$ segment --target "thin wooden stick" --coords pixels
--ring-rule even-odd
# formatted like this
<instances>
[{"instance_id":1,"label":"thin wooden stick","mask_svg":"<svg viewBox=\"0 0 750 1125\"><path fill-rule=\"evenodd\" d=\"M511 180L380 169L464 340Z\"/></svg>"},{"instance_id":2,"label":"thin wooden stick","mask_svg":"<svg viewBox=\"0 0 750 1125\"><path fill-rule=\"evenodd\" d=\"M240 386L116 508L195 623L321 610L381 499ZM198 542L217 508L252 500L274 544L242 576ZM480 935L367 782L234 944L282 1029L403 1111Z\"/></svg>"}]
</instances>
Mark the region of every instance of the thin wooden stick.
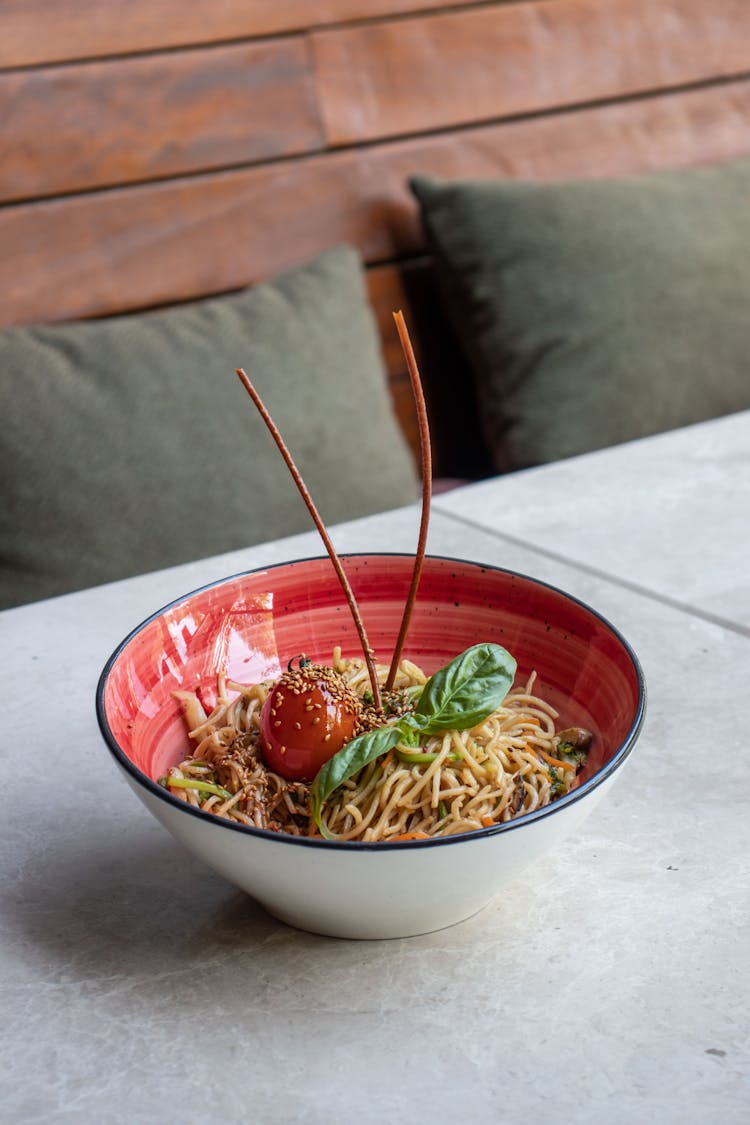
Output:
<instances>
[{"instance_id":1,"label":"thin wooden stick","mask_svg":"<svg viewBox=\"0 0 750 1125\"><path fill-rule=\"evenodd\" d=\"M371 684L375 707L382 711L382 700L375 667L373 651L370 646L355 597L329 535L300 473L279 431L244 369L238 368L236 372L255 405L284 459L322 539L345 594L360 640Z\"/></svg>"},{"instance_id":2,"label":"thin wooden stick","mask_svg":"<svg viewBox=\"0 0 750 1125\"><path fill-rule=\"evenodd\" d=\"M385 687L387 691L392 689L406 638L422 572L426 547L432 490L432 470L429 428L425 401L418 367L403 314L399 311L393 314L402 347L407 363L417 413L419 428L422 479L422 508L418 543L415 555L410 588Z\"/></svg>"}]
</instances>

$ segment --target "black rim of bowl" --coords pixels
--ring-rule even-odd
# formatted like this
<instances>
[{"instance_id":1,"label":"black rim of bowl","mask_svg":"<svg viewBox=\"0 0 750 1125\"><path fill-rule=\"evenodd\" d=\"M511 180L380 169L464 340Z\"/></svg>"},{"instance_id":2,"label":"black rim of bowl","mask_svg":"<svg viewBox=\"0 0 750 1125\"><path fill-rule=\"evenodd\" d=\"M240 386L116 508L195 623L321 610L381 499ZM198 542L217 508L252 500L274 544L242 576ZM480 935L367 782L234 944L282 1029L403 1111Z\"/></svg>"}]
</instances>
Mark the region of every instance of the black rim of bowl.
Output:
<instances>
[{"instance_id":1,"label":"black rim of bowl","mask_svg":"<svg viewBox=\"0 0 750 1125\"><path fill-rule=\"evenodd\" d=\"M602 623L623 647L633 665L638 685L638 701L634 719L623 741L605 765L583 784L545 806L504 823L449 836L407 841L377 842L327 840L319 837L297 836L249 826L207 813L176 797L137 768L118 745L106 717L104 695L109 675L118 657L134 638L151 622L179 604L201 593L239 579L285 567L326 560L327 556L310 556L241 571L187 592L158 609L137 625L117 646L103 667L96 690L96 716L104 741L117 762L138 784L152 794L180 811L196 817L204 824L291 846L385 853L399 850L449 846L476 840L515 830L551 815L579 801L598 787L620 768L634 747L645 719L646 699L645 678L639 661L629 642L609 620L585 602L554 585L520 572L482 562L430 554L425 559L499 572L552 591L580 607ZM340 555L342 559L370 558L401 559L410 557L401 552L362 551Z\"/></svg>"}]
</instances>

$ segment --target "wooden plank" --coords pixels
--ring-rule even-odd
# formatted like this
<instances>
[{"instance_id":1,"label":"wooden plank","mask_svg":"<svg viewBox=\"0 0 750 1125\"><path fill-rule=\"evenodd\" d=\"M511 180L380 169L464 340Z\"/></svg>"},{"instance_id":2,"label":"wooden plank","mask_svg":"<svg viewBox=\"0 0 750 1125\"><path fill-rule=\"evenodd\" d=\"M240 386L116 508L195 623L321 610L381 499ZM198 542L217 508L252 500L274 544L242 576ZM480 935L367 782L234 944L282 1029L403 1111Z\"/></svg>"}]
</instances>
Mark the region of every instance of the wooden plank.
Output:
<instances>
[{"instance_id":1,"label":"wooden plank","mask_svg":"<svg viewBox=\"0 0 750 1125\"><path fill-rule=\"evenodd\" d=\"M547 178L617 175L642 170L706 163L750 152L750 80L720 86L400 142L282 162L267 166L30 204L10 205L0 209L0 291L4 294L0 314L5 324L98 315L164 304L240 287L295 265L336 242L351 242L371 264L419 252L423 244L417 213L407 187L408 175L418 172L452 178Z\"/></svg>"},{"instance_id":2,"label":"wooden plank","mask_svg":"<svg viewBox=\"0 0 750 1125\"><path fill-rule=\"evenodd\" d=\"M403 263L370 267L367 272L368 293L380 334L394 412L411 449L417 468L421 464L419 430L408 371L391 313L399 309L403 310L420 369L430 425L434 477L472 479L491 474L493 470L491 458L482 439L477 400L472 375L453 332L442 312L435 273L428 257L420 257Z\"/></svg>"},{"instance_id":3,"label":"wooden plank","mask_svg":"<svg viewBox=\"0 0 750 1125\"><path fill-rule=\"evenodd\" d=\"M406 363L392 316L393 311L401 309L410 326L413 320L410 305L401 271L398 266L389 264L368 269L366 275L368 295L380 338L383 360L388 376L388 386L395 416L411 450L415 465L419 470L420 462L420 446L419 427ZM417 352L419 342L414 338L413 343Z\"/></svg>"},{"instance_id":4,"label":"wooden plank","mask_svg":"<svg viewBox=\"0 0 750 1125\"><path fill-rule=\"evenodd\" d=\"M436 477L473 479L491 474L493 470L492 460L482 438L478 404L472 373L443 311L435 273L430 258L422 256L396 265L373 266L367 272L370 301L377 319L395 413L418 467L420 463L419 431L407 369L392 316L394 310L403 309L421 373L430 424L433 471Z\"/></svg>"},{"instance_id":5,"label":"wooden plank","mask_svg":"<svg viewBox=\"0 0 750 1125\"><path fill-rule=\"evenodd\" d=\"M537 0L314 32L312 42L328 143L341 145L479 121L668 88L750 71L750 4L745 0Z\"/></svg>"},{"instance_id":6,"label":"wooden plank","mask_svg":"<svg viewBox=\"0 0 750 1125\"><path fill-rule=\"evenodd\" d=\"M301 38L158 55L0 74L0 103L3 125L0 141L0 201L63 193L251 162L319 149L322 141L306 47Z\"/></svg>"},{"instance_id":7,"label":"wooden plank","mask_svg":"<svg viewBox=\"0 0 750 1125\"><path fill-rule=\"evenodd\" d=\"M411 384L406 363L392 315L394 311L401 309L412 332L413 317L401 270L397 265L387 264L369 268L366 273L368 295L380 338L384 365L388 374L388 384L396 417L411 449L416 467L420 465L419 427L411 389ZM419 342L415 337L412 342L418 354Z\"/></svg>"},{"instance_id":8,"label":"wooden plank","mask_svg":"<svg viewBox=\"0 0 750 1125\"><path fill-rule=\"evenodd\" d=\"M2 0L0 7L0 66L9 67L124 54L268 35L339 22L380 17L448 6L456 8L476 0L317 0L314 5L307 0L151 0Z\"/></svg>"},{"instance_id":9,"label":"wooden plank","mask_svg":"<svg viewBox=\"0 0 750 1125\"><path fill-rule=\"evenodd\" d=\"M469 365L449 324L442 312L441 299L431 259L420 257L402 263L371 267L367 272L370 302L377 319L388 377L388 386L396 417L412 452L417 469L421 463L419 448L419 429L408 372L392 315L399 308L403 310L421 374L430 425L434 477L472 479L490 475L495 469L481 433L476 388Z\"/></svg>"},{"instance_id":10,"label":"wooden plank","mask_svg":"<svg viewBox=\"0 0 750 1125\"><path fill-rule=\"evenodd\" d=\"M368 295L378 327L385 366L392 375L401 375L407 373L407 368L393 318L393 313L399 310L403 311L408 324L411 318L411 310L400 268L391 263L369 268L367 272Z\"/></svg>"},{"instance_id":11,"label":"wooden plank","mask_svg":"<svg viewBox=\"0 0 750 1125\"><path fill-rule=\"evenodd\" d=\"M415 467L419 473L421 465L421 456L419 440L419 430L411 390L410 380L407 371L399 374L389 376L388 387L394 415L410 449ZM436 475L439 470L435 469Z\"/></svg>"}]
</instances>

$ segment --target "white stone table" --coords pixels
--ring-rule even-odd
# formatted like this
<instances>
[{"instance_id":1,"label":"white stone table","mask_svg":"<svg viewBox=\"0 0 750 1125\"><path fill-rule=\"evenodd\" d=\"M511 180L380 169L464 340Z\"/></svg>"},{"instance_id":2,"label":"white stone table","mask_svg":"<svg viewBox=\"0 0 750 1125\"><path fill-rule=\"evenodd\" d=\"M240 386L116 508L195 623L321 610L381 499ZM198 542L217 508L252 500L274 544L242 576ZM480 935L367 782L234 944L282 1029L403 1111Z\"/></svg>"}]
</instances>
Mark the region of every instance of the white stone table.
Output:
<instances>
[{"instance_id":1,"label":"white stone table","mask_svg":"<svg viewBox=\"0 0 750 1125\"><path fill-rule=\"evenodd\" d=\"M187 590L241 569L320 551L314 533L0 614L0 679L5 717L0 738L4 785L0 904L1 1122L257 1122L261 1123L524 1122L611 1125L640 1122L730 1125L748 1120L750 975L747 686L750 657L747 578L750 414L475 486L436 499L429 549L503 565L553 582L597 607L627 635L643 662L649 688L647 724L622 778L577 834L476 917L448 930L404 941L353 943L289 930L181 850L120 781L96 728L93 699L99 670L120 638L149 612ZM340 550L414 548L416 507L342 526L333 535Z\"/></svg>"},{"instance_id":2,"label":"white stone table","mask_svg":"<svg viewBox=\"0 0 750 1125\"><path fill-rule=\"evenodd\" d=\"M602 573L638 590L750 634L750 561L748 557L750 509L750 411L718 420L535 469L437 497L435 503L442 511L469 519L504 536L595 573Z\"/></svg>"}]
</instances>

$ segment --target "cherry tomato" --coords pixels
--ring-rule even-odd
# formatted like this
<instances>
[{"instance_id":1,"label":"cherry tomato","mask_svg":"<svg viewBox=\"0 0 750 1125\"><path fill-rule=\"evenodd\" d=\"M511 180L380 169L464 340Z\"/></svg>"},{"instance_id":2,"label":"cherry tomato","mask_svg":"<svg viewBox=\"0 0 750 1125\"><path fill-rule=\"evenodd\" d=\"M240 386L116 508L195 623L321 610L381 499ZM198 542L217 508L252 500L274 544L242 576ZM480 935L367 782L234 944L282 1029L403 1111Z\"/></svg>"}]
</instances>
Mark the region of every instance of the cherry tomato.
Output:
<instances>
[{"instance_id":1,"label":"cherry tomato","mask_svg":"<svg viewBox=\"0 0 750 1125\"><path fill-rule=\"evenodd\" d=\"M357 697L330 667L302 662L300 668L292 668L279 679L265 701L261 714L261 747L264 760L269 769L290 781L312 781L323 764L354 736L361 705Z\"/></svg>"}]
</instances>

